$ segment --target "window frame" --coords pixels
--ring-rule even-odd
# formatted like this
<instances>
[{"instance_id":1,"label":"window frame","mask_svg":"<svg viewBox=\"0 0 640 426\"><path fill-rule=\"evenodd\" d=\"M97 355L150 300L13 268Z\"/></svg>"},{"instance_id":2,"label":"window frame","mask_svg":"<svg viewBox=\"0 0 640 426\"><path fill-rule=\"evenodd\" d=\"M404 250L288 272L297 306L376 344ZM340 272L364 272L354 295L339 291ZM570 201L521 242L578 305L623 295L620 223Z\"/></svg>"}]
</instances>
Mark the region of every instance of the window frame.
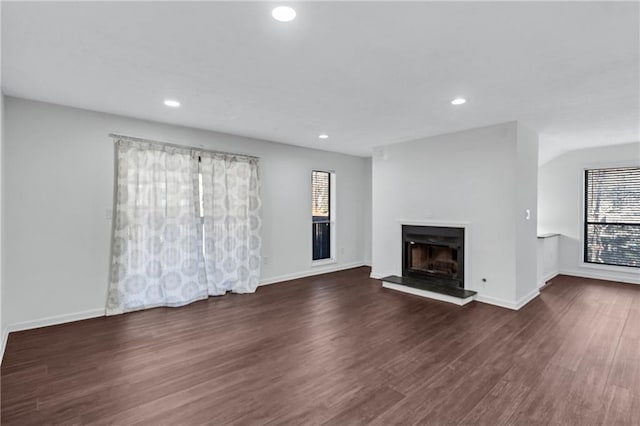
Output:
<instances>
[{"instance_id":1,"label":"window frame","mask_svg":"<svg viewBox=\"0 0 640 426\"><path fill-rule=\"evenodd\" d=\"M626 273L637 273L639 267L620 265L592 262L587 262L587 228L588 224L593 222L587 222L587 193L588 189L587 184L587 171L592 170L623 168L636 168L640 167L640 162L632 161L623 161L619 162L598 163L590 164L583 164L580 172L580 176L582 188L580 209L581 213L581 222L579 228L581 249L579 252L578 267L589 268L596 270L611 271Z\"/></svg>"},{"instance_id":2,"label":"window frame","mask_svg":"<svg viewBox=\"0 0 640 426\"><path fill-rule=\"evenodd\" d=\"M335 171L322 168L312 168L309 173L310 183L309 191L310 203L310 209L313 210L313 173L316 172L329 173L329 221L325 222L330 224L330 243L329 245L330 257L328 258L313 260L313 237L311 234L311 239L308 246L310 249L311 266L320 266L337 263L336 248L337 233L336 208L336 175ZM313 214L311 214L309 220L309 229L312 229L313 223Z\"/></svg>"}]
</instances>

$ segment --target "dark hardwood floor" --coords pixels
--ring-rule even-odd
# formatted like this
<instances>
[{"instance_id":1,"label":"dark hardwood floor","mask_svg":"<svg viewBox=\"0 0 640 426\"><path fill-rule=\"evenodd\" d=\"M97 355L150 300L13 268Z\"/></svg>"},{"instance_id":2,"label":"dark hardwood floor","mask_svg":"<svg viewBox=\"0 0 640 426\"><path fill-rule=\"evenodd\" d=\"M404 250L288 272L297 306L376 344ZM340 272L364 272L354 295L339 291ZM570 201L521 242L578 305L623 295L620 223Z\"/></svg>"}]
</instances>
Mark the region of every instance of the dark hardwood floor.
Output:
<instances>
[{"instance_id":1,"label":"dark hardwood floor","mask_svg":"<svg viewBox=\"0 0 640 426\"><path fill-rule=\"evenodd\" d=\"M517 312L476 302L461 307L382 289L379 281L369 279L367 267L352 270L262 287L253 295L227 295L175 309L163 308L10 334L2 369L2 424L239 424L330 424L341 425L376 424L511 424L640 425L640 286L558 276L539 297Z\"/></svg>"}]
</instances>

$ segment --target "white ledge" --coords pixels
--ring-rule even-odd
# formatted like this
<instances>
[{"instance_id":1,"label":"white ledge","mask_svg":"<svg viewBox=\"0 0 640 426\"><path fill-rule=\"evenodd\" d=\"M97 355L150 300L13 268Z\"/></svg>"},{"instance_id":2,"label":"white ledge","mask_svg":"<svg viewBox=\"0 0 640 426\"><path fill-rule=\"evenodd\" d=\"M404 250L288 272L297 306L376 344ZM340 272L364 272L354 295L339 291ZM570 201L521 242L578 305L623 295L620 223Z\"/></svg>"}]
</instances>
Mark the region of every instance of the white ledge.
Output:
<instances>
[{"instance_id":1,"label":"white ledge","mask_svg":"<svg viewBox=\"0 0 640 426\"><path fill-rule=\"evenodd\" d=\"M430 291L426 290L419 289L398 284L383 281L382 286L386 288L414 295L450 303L455 304L459 306L463 306L475 300L475 295L465 298L459 298Z\"/></svg>"}]
</instances>

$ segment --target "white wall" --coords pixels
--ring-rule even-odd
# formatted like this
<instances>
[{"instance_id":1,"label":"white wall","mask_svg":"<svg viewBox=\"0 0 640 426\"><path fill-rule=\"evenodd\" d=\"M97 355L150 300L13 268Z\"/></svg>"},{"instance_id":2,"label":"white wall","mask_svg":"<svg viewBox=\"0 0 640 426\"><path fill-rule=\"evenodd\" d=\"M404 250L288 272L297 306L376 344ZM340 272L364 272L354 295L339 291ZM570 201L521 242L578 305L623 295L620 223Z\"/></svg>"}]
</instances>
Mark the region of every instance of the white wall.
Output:
<instances>
[{"instance_id":1,"label":"white wall","mask_svg":"<svg viewBox=\"0 0 640 426\"><path fill-rule=\"evenodd\" d=\"M522 124L517 123L517 158L516 179L517 185L515 189L517 202L516 215L516 300L520 301L535 296L538 292L537 265L536 261L538 252L537 243L537 196L538 174L538 135L533 131Z\"/></svg>"},{"instance_id":2,"label":"white wall","mask_svg":"<svg viewBox=\"0 0 640 426\"><path fill-rule=\"evenodd\" d=\"M5 327L7 323L4 319L5 313L5 309L3 309L3 304L4 302L2 297L4 282L4 270L3 266L4 262L4 254L3 245L4 247L3 225L4 217L3 212L5 207L4 198L4 192L3 188L4 184L3 173L4 175L4 168L3 166L4 160L4 97L0 89L0 363L1 363L3 356L6 343L7 334ZM1 75L0 77L0 88L1 86Z\"/></svg>"},{"instance_id":3,"label":"white wall","mask_svg":"<svg viewBox=\"0 0 640 426\"><path fill-rule=\"evenodd\" d=\"M189 145L259 156L263 205L263 282L273 282L297 276L365 264L365 244L370 212L368 207L367 176L368 159L206 131L187 128L7 97L5 104L5 168L6 178L5 279L6 321L13 329L98 315L104 311L107 290L111 223L105 216L113 201L114 157L113 141L106 135L113 132ZM337 177L337 264L320 267L311 267L311 214L310 173L313 168L336 171Z\"/></svg>"},{"instance_id":4,"label":"white wall","mask_svg":"<svg viewBox=\"0 0 640 426\"><path fill-rule=\"evenodd\" d=\"M365 184L364 193L365 203L364 208L369 214L365 215L365 220L364 224L365 228L364 235L364 260L366 265L371 266L372 246L371 235L372 237L372 214L371 216L372 208L372 159L367 157L367 163L365 169Z\"/></svg>"},{"instance_id":5,"label":"white wall","mask_svg":"<svg viewBox=\"0 0 640 426\"><path fill-rule=\"evenodd\" d=\"M524 224L522 207L527 206L535 212L537 154L530 154L533 149L537 152L537 138L515 122L385 146L376 150L373 160L373 193L372 276L401 275L401 222L469 222L469 246L465 248L465 256L469 262L469 270L465 271L465 287L478 291L479 300L515 308L523 301L517 298L536 283L536 239L535 222ZM520 249L523 256L531 256L532 268L523 268L518 277L523 283L521 290L516 288L517 276L517 254ZM519 144L519 133L525 136ZM523 190L525 195L517 196Z\"/></svg>"},{"instance_id":6,"label":"white wall","mask_svg":"<svg viewBox=\"0 0 640 426\"><path fill-rule=\"evenodd\" d=\"M3 176L5 172L4 167L4 132L5 128L4 123L4 97L0 89L0 363L1 363L4 353L8 331L5 329L7 324L5 319L6 311L3 307L4 301L2 296L5 280L3 279L5 272L3 267L5 251L3 250L4 242L4 216L3 212L6 205L4 201L5 194L4 187L4 181ZM1 86L1 75L0 77L0 88ZM1 70L1 62L0 67Z\"/></svg>"},{"instance_id":7,"label":"white wall","mask_svg":"<svg viewBox=\"0 0 640 426\"><path fill-rule=\"evenodd\" d=\"M539 170L538 226L541 233L560 233L560 272L564 274L636 283L640 283L640 271L634 268L629 268L582 264L583 250L582 238L583 226L583 217L584 169L625 165L640 165L640 143L630 143L619 145L578 150L566 153L542 165Z\"/></svg>"},{"instance_id":8,"label":"white wall","mask_svg":"<svg viewBox=\"0 0 640 426\"><path fill-rule=\"evenodd\" d=\"M560 269L559 260L559 244L560 234L547 234L542 236L538 237L538 274L537 272L538 288L542 287L550 280L559 274Z\"/></svg>"},{"instance_id":9,"label":"white wall","mask_svg":"<svg viewBox=\"0 0 640 426\"><path fill-rule=\"evenodd\" d=\"M5 330L6 323L4 320L4 314L2 294L3 282L4 284L3 276L4 272L3 267L3 252L2 247L4 243L3 234L3 214L4 204L3 200L4 194L3 188L4 182L2 178L4 171L3 165L4 159L3 153L4 149L4 98L2 90L2 57L1 48L2 44L1 31L0 32L0 363L2 362L6 341L7 333ZM2 3L0 0L0 23L2 20Z\"/></svg>"}]
</instances>

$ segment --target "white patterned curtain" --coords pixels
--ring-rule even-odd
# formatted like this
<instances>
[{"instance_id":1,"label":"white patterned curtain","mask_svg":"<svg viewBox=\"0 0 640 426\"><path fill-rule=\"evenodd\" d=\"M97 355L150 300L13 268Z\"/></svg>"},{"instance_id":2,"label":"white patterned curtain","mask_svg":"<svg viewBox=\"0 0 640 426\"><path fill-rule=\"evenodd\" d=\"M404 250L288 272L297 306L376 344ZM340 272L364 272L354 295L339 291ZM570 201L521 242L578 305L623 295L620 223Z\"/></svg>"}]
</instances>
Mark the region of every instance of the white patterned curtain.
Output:
<instances>
[{"instance_id":1,"label":"white patterned curtain","mask_svg":"<svg viewBox=\"0 0 640 426\"><path fill-rule=\"evenodd\" d=\"M254 293L259 283L260 271L260 251L261 243L260 234L261 222L259 214L260 205L258 168L257 159L217 153L202 153L200 167L202 179L202 200L204 227L204 253L209 295L219 295L229 291L236 293Z\"/></svg>"},{"instance_id":2,"label":"white patterned curtain","mask_svg":"<svg viewBox=\"0 0 640 426\"><path fill-rule=\"evenodd\" d=\"M207 297L207 288L202 249L201 221L198 212L198 161L189 150L158 144L119 140L117 146L118 172L111 280L107 306L107 315L160 306L179 306Z\"/></svg>"},{"instance_id":3,"label":"white patterned curtain","mask_svg":"<svg viewBox=\"0 0 640 426\"><path fill-rule=\"evenodd\" d=\"M254 292L259 282L260 264L260 251L259 184L257 158L204 152L157 143L122 139L117 141L117 193L112 248L112 268L107 304L107 315L161 306L180 306L215 295L221 295L228 291L239 293Z\"/></svg>"}]
</instances>

